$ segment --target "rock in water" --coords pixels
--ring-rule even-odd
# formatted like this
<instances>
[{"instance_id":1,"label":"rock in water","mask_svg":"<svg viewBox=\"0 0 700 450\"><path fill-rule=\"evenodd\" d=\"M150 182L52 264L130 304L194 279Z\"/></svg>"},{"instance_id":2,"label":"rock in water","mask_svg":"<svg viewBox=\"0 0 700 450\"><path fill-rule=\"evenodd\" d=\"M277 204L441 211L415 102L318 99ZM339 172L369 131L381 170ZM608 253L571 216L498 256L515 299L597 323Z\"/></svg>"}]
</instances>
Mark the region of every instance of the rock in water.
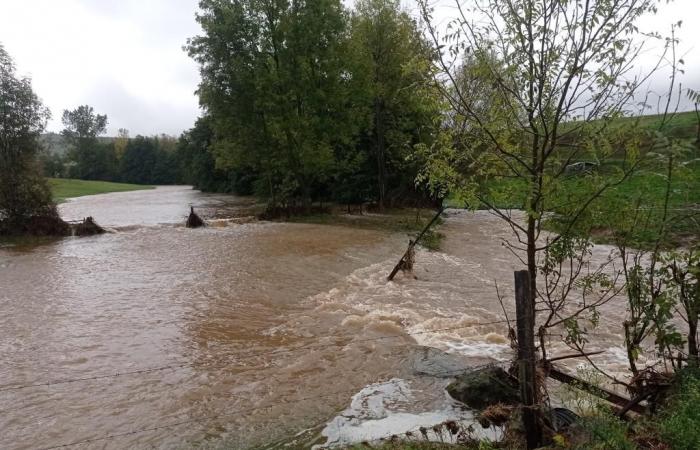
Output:
<instances>
[{"instance_id":1,"label":"rock in water","mask_svg":"<svg viewBox=\"0 0 700 450\"><path fill-rule=\"evenodd\" d=\"M488 366L488 367L472 371L459 376L451 383L446 388L451 397L466 404L468 406L475 409L482 409L488 406L500 403L506 405L512 405L516 404L520 401L519 396L518 384L503 368L496 366Z\"/></svg>"},{"instance_id":2,"label":"rock in water","mask_svg":"<svg viewBox=\"0 0 700 450\"><path fill-rule=\"evenodd\" d=\"M425 375L443 378L452 378L468 370L470 365L475 365L472 359L458 355L450 354L438 349L426 346L417 346L411 350L410 360L411 366L415 374Z\"/></svg>"}]
</instances>

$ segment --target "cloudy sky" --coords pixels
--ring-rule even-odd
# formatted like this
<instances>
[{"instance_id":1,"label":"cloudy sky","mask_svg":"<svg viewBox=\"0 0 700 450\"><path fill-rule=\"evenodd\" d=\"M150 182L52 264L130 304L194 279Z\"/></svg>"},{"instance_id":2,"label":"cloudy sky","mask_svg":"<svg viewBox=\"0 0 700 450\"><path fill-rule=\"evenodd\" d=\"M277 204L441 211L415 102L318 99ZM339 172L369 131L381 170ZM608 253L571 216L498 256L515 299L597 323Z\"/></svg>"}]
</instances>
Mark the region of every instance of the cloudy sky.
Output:
<instances>
[{"instance_id":1,"label":"cloudy sky","mask_svg":"<svg viewBox=\"0 0 700 450\"><path fill-rule=\"evenodd\" d=\"M198 0L0 0L0 41L14 58L20 73L32 76L35 90L54 114L48 129L59 132L61 111L88 103L109 117L108 134L115 135L118 128L127 128L132 135L164 133L176 135L192 126L199 113L198 102L194 93L199 79L197 65L181 50L187 39L199 33L200 29L194 18ZM671 4L660 3L662 10L659 15L644 22L645 27L664 32L673 21L685 20L680 32L687 71L683 84L700 90L700 0L676 0ZM652 61L655 51L650 49L645 61ZM660 75L655 82L660 86L664 76ZM411 8L411 0L403 0L406 7Z\"/></svg>"}]
</instances>

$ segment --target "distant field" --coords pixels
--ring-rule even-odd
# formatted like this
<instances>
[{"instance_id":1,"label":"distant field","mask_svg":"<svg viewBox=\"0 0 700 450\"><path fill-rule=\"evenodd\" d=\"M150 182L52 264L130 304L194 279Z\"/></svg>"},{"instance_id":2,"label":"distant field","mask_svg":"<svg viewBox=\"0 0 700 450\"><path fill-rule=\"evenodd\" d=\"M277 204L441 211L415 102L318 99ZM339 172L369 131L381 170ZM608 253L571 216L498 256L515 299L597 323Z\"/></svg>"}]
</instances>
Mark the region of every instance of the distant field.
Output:
<instances>
[{"instance_id":1,"label":"distant field","mask_svg":"<svg viewBox=\"0 0 700 450\"><path fill-rule=\"evenodd\" d=\"M99 181L92 181L72 179L67 179L49 178L49 183L51 187L55 202L61 202L68 198L113 192L118 192L149 189L153 189L153 186Z\"/></svg>"},{"instance_id":2,"label":"distant field","mask_svg":"<svg viewBox=\"0 0 700 450\"><path fill-rule=\"evenodd\" d=\"M695 111L679 112L674 115L669 115L666 127L666 133L672 137L684 139L695 140L697 137L698 120ZM639 120L639 125L644 128L653 129L659 128L663 115L647 115L639 117L632 117L623 119L619 122L628 121L626 122Z\"/></svg>"}]
</instances>

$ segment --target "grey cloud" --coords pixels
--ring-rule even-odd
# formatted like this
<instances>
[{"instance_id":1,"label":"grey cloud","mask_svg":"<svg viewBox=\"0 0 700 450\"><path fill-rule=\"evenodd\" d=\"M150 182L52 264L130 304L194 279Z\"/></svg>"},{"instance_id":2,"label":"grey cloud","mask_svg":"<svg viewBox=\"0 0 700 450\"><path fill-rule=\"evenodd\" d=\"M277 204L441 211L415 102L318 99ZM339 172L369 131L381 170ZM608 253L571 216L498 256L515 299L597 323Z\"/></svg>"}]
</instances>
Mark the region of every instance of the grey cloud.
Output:
<instances>
[{"instance_id":1,"label":"grey cloud","mask_svg":"<svg viewBox=\"0 0 700 450\"><path fill-rule=\"evenodd\" d=\"M97 113L108 115L108 135L114 136L121 127L129 130L131 135L141 134L150 135L163 133L178 136L182 131L192 127L195 119L199 114L196 98L193 96L191 104L181 102L177 103L164 101L148 101L132 95L117 81L113 80L102 80L91 87L83 97L84 101L73 105L67 105L65 109L72 109L83 103L87 103L94 107ZM58 131L61 127L59 120L54 119L51 127L52 131ZM60 118L60 112L55 112L53 117Z\"/></svg>"}]
</instances>

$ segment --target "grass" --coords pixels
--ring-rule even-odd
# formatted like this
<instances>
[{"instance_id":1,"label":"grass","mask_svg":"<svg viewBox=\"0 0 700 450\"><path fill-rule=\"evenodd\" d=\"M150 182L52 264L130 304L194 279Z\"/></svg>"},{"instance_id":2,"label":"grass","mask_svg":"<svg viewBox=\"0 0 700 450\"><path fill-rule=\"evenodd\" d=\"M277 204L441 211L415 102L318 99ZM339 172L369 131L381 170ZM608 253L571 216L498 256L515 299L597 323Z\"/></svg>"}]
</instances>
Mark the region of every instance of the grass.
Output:
<instances>
[{"instance_id":1,"label":"grass","mask_svg":"<svg viewBox=\"0 0 700 450\"><path fill-rule=\"evenodd\" d=\"M634 246L644 248L652 244L662 222L663 206L666 188L665 168L660 164L656 166L642 167L620 184L607 189L602 196L593 203L588 213L583 219L588 229L593 230L594 241L601 243L610 243L613 232L618 232L625 227L629 228L629 243ZM700 160L685 164L673 177L669 199L668 246L674 246L695 242L700 234ZM574 175L565 177L555 186L546 190L547 205L546 210L554 213L554 219L544 223L547 230L558 232L564 229L567 220L588 198L593 189L602 183L614 179L613 168L617 163L613 161L603 166L593 175ZM523 179L511 178L495 178L488 181L483 188L494 205L502 209L524 209L527 195L527 184ZM456 202L448 202L449 206L460 207ZM637 217L635 225L630 222L633 216Z\"/></svg>"},{"instance_id":2,"label":"grass","mask_svg":"<svg viewBox=\"0 0 700 450\"><path fill-rule=\"evenodd\" d=\"M697 137L697 132L698 120L695 111L686 111L667 116L667 123L665 126L665 133L670 137L692 140ZM646 115L638 117L632 117L617 120L621 123L638 120L638 124L643 128L652 129L658 129L663 118L663 114L657 114L655 115Z\"/></svg>"},{"instance_id":3,"label":"grass","mask_svg":"<svg viewBox=\"0 0 700 450\"><path fill-rule=\"evenodd\" d=\"M659 432L666 442L670 444L672 449L685 450L697 449L700 442L700 410L697 405L700 401L700 375L691 369L686 369L686 372L681 374L681 381L670 397L658 423Z\"/></svg>"},{"instance_id":4,"label":"grass","mask_svg":"<svg viewBox=\"0 0 700 450\"><path fill-rule=\"evenodd\" d=\"M153 186L99 181L93 181L73 179L69 179L49 178L49 184L52 190L54 200L58 203L62 202L69 198L114 192L119 192L149 189L153 189Z\"/></svg>"},{"instance_id":5,"label":"grass","mask_svg":"<svg viewBox=\"0 0 700 450\"><path fill-rule=\"evenodd\" d=\"M611 187L591 205L591 209L583 217L587 227L592 230L597 241L609 243L614 235L625 236L630 245L643 248L651 246L658 235L663 222L664 206L667 184L663 167L641 169L619 185ZM668 233L665 245L676 246L696 240L700 232L700 165L696 163L673 175L669 196L666 227ZM578 176L565 179L561 191L557 194L558 200L575 205L574 208L554 208L553 212L566 216L572 214L585 200L590 188L587 184L594 185L596 181L591 178ZM556 219L546 225L551 230L560 231L561 227ZM613 178L602 169L598 176L601 182Z\"/></svg>"}]
</instances>

